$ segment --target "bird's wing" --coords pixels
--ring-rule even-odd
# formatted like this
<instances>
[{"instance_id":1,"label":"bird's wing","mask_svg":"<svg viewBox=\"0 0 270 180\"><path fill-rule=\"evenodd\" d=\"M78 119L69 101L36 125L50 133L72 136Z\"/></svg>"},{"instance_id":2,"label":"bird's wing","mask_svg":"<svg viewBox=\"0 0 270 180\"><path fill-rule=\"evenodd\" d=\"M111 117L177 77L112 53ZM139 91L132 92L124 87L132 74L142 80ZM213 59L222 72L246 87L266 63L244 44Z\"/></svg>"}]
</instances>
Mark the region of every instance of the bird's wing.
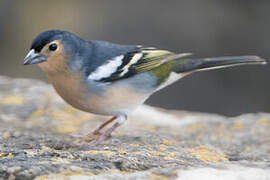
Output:
<instances>
[{"instance_id":1,"label":"bird's wing","mask_svg":"<svg viewBox=\"0 0 270 180\"><path fill-rule=\"evenodd\" d=\"M145 48L141 47L137 49L115 57L108 61L104 64L100 66L88 76L88 80L89 79L99 82L111 82L133 76L137 74L149 71L167 62L185 57L191 54L190 53L176 54L166 50L161 50L154 48Z\"/></svg>"}]
</instances>

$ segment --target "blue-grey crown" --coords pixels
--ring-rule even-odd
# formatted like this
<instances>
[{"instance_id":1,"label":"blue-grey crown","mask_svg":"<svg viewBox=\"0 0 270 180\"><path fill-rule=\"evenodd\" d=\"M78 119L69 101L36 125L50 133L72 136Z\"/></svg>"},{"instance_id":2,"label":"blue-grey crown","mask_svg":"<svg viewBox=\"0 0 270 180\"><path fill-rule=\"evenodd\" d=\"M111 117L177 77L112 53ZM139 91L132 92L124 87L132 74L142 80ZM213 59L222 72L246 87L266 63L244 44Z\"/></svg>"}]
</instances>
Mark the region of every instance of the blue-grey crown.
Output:
<instances>
[{"instance_id":1,"label":"blue-grey crown","mask_svg":"<svg viewBox=\"0 0 270 180\"><path fill-rule=\"evenodd\" d=\"M51 30L43 32L36 37L33 41L31 47L32 50L33 48L36 52L40 52L45 45L50 42L58 39L62 39L64 34L68 33L67 31L57 30Z\"/></svg>"}]
</instances>

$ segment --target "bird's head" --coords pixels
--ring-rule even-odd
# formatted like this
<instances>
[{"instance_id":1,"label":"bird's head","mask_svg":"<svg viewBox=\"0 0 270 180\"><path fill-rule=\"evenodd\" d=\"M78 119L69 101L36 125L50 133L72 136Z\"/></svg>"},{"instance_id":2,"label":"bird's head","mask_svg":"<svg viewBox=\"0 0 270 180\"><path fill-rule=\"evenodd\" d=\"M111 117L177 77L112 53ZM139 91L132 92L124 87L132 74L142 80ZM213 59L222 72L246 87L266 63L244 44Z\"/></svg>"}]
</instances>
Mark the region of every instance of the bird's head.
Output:
<instances>
[{"instance_id":1,"label":"bird's head","mask_svg":"<svg viewBox=\"0 0 270 180\"><path fill-rule=\"evenodd\" d=\"M66 31L58 30L50 30L42 33L37 36L33 41L29 52L24 59L24 65L28 65L37 64L46 72L52 72L57 71L61 69L65 69L65 68L67 64L67 58L70 53L74 53L75 49L77 48L73 47L77 44L78 44L79 38L74 35L73 34Z\"/></svg>"}]
</instances>

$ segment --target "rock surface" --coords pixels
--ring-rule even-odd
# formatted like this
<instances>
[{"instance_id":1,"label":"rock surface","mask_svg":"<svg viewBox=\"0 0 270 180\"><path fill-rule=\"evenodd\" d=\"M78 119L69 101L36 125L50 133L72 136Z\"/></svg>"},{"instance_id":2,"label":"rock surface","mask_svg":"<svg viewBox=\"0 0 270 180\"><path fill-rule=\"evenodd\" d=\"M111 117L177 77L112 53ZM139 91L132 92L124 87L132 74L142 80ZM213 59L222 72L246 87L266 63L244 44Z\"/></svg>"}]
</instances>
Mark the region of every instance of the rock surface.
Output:
<instances>
[{"instance_id":1,"label":"rock surface","mask_svg":"<svg viewBox=\"0 0 270 180\"><path fill-rule=\"evenodd\" d=\"M0 76L0 179L108 179L154 179L158 180L165 179L188 179L189 175L204 172L203 175L209 173L209 178L218 172L229 172L229 170L244 171L237 177L257 179L270 178L270 114L265 113L247 114L232 118L211 114L164 110L147 106L143 106L136 111L123 126L114 133L112 138L108 140L104 144L97 146L88 146L87 144L77 147L78 141L69 138L69 133L81 134L86 133L94 128L108 117L96 116L76 110L63 102L49 85L38 80L14 79ZM207 171L197 171L203 169Z\"/></svg>"}]
</instances>

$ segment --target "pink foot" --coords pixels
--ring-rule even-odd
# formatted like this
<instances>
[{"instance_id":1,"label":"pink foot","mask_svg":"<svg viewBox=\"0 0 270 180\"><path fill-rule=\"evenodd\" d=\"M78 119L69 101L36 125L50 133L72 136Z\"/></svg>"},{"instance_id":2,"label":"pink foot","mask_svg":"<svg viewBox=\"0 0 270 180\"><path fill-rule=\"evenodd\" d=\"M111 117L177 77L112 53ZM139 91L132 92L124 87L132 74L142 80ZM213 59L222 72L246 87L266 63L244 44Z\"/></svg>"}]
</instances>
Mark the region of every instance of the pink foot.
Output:
<instances>
[{"instance_id":1,"label":"pink foot","mask_svg":"<svg viewBox=\"0 0 270 180\"><path fill-rule=\"evenodd\" d=\"M88 145L93 146L102 144L102 142L106 139L111 137L111 133L118 127L121 125L117 122L112 126L112 127L108 129L103 133L102 133L97 137L99 138L94 139L88 143Z\"/></svg>"},{"instance_id":2,"label":"pink foot","mask_svg":"<svg viewBox=\"0 0 270 180\"><path fill-rule=\"evenodd\" d=\"M96 137L102 135L103 133L101 131L103 128L112 122L118 117L115 116L113 117L99 126L93 131L85 135L79 135L73 134L75 135L70 135L71 138L73 138L77 139L82 142L83 141L88 141L94 139L98 138Z\"/></svg>"},{"instance_id":3,"label":"pink foot","mask_svg":"<svg viewBox=\"0 0 270 180\"><path fill-rule=\"evenodd\" d=\"M92 132L85 135L70 135L71 138L75 138L78 140L78 144L75 145L79 146L83 145L87 143L91 146L96 145L97 145L101 144L104 140L110 137L111 137L111 133L118 127L122 124L118 122L117 122L111 127L106 130L105 132L101 132L101 131L103 128L117 118L115 117L114 117L107 121L97 128Z\"/></svg>"}]
</instances>

